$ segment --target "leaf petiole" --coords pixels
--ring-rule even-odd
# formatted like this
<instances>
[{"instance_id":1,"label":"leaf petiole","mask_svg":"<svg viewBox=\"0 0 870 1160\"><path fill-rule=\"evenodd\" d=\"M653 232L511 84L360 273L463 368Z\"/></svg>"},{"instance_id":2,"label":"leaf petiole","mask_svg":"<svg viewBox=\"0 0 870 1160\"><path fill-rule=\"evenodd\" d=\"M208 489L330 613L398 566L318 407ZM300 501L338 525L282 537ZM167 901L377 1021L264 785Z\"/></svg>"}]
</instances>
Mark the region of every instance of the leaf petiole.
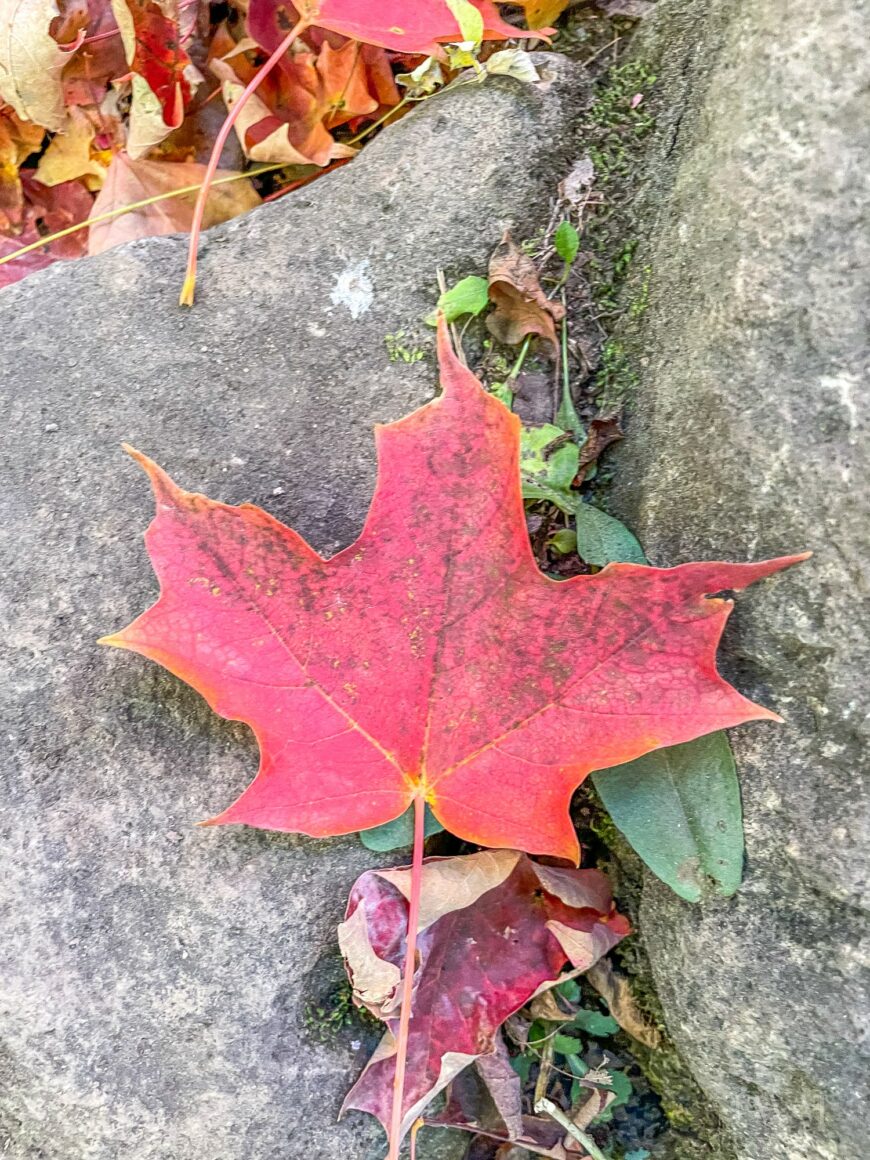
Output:
<instances>
[{"instance_id":1,"label":"leaf petiole","mask_svg":"<svg viewBox=\"0 0 870 1160\"><path fill-rule=\"evenodd\" d=\"M417 931L419 921L425 822L425 800L421 794L414 799L414 839L411 882L400 1020L397 1042L396 1067L394 1082L388 1160L399 1160L403 1111L403 1101L416 957Z\"/></svg>"},{"instance_id":2,"label":"leaf petiole","mask_svg":"<svg viewBox=\"0 0 870 1160\"><path fill-rule=\"evenodd\" d=\"M199 236L201 231L207 198L225 144L231 130L247 102L301 33L310 27L310 20L303 17L291 29L262 67L252 78L229 112L218 133L208 162L204 179L197 198L191 227L186 274L179 301L180 305L192 306L194 299Z\"/></svg>"}]
</instances>

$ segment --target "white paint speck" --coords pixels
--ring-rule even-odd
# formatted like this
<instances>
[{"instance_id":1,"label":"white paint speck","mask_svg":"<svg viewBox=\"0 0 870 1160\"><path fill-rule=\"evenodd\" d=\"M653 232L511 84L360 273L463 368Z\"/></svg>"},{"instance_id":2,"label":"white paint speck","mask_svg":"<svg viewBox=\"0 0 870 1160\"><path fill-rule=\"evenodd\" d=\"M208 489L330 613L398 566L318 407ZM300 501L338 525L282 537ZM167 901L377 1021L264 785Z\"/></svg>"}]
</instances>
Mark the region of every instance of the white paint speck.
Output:
<instances>
[{"instance_id":1,"label":"white paint speck","mask_svg":"<svg viewBox=\"0 0 870 1160\"><path fill-rule=\"evenodd\" d=\"M333 303L338 306L345 306L355 321L370 308L374 297L374 287L368 272L370 263L366 258L349 266L337 276L335 285L330 296Z\"/></svg>"}]
</instances>

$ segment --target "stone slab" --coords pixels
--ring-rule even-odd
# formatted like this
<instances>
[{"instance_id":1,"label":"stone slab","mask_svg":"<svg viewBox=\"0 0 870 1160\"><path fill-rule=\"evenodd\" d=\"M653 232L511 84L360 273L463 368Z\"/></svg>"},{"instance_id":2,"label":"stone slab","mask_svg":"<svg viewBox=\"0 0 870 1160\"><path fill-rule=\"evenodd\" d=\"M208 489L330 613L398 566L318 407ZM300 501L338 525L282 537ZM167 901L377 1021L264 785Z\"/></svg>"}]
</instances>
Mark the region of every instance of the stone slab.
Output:
<instances>
[{"instance_id":1,"label":"stone slab","mask_svg":"<svg viewBox=\"0 0 870 1160\"><path fill-rule=\"evenodd\" d=\"M650 877L645 886L642 927L671 1033L733 1136L741 1160L858 1160L867 1154L867 706L870 693L867 605L868 545L868 333L870 245L866 175L870 158L867 58L862 43L870 18L866 2L794 0L789 5L721 0L705 5L663 0L637 48L659 73L659 135L649 165L641 218L649 240L637 263L651 266L650 309L625 335L639 375L626 442L620 447L612 510L632 524L656 565L672 565L697 558L751 560L813 548L815 559L749 593L739 604L726 638L723 669L742 691L783 713L785 726L752 724L732 736L743 785L748 852L746 880L736 899L685 905Z\"/></svg>"},{"instance_id":2,"label":"stone slab","mask_svg":"<svg viewBox=\"0 0 870 1160\"><path fill-rule=\"evenodd\" d=\"M299 192L209 234L203 246L198 305L190 312L176 307L187 245L179 238L149 240L46 271L0 293L6 447L2 469L4 706L0 976L0 1153L12 1160L377 1160L384 1152L380 1128L358 1114L336 1127L337 1106L363 1060L346 1036L322 1047L305 1028L305 1009L334 984L334 929L352 881L378 860L351 838L320 842L236 828L198 830L191 824L230 803L253 773L256 757L247 731L215 720L193 692L145 661L96 647L96 637L125 624L154 598L155 586L140 537L152 512L145 477L118 450L123 439L155 457L182 484L228 502L257 501L327 553L347 543L360 528L374 479L373 422L394 420L435 393L432 333L422 321L437 297L436 268L456 277L482 270L504 227L533 228L547 217L550 196L566 167L574 111L585 93L578 69L549 54L540 90L504 79L433 99L368 145L357 161ZM421 362L389 361L385 335L407 350L425 352Z\"/></svg>"}]
</instances>

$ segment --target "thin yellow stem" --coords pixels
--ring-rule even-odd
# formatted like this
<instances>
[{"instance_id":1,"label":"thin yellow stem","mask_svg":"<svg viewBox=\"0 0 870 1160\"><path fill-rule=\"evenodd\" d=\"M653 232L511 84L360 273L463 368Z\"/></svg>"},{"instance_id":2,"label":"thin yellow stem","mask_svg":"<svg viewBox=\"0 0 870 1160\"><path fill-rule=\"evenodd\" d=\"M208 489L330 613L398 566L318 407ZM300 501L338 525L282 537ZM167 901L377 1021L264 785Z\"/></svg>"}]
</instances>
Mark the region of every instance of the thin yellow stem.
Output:
<instances>
[{"instance_id":1,"label":"thin yellow stem","mask_svg":"<svg viewBox=\"0 0 870 1160\"><path fill-rule=\"evenodd\" d=\"M418 1133L421 1127L425 1126L423 1118L418 1118L411 1127L410 1134L410 1160L416 1160L416 1142Z\"/></svg>"},{"instance_id":2,"label":"thin yellow stem","mask_svg":"<svg viewBox=\"0 0 870 1160\"><path fill-rule=\"evenodd\" d=\"M36 242L28 244L15 251L0 258L0 265L10 262L21 256L43 247L93 225L102 223L161 201L197 192L201 187L202 182L149 197L89 218L51 234L42 237ZM244 173L235 173L219 178L212 182L213 187L246 178L250 178L285 167L283 164L272 164Z\"/></svg>"},{"instance_id":3,"label":"thin yellow stem","mask_svg":"<svg viewBox=\"0 0 870 1160\"><path fill-rule=\"evenodd\" d=\"M310 26L310 21L303 17L294 26L261 68L252 78L226 117L217 136L210 156L194 210L190 236L186 274L179 300L180 305L192 306L194 298L199 237L201 231L207 196L225 144L232 128L249 99L277 64L299 35Z\"/></svg>"},{"instance_id":4,"label":"thin yellow stem","mask_svg":"<svg viewBox=\"0 0 870 1160\"><path fill-rule=\"evenodd\" d=\"M401 110L411 99L406 94L396 105L391 107L388 111L377 120L362 130L346 143L352 146L362 140L386 122L395 114Z\"/></svg>"},{"instance_id":5,"label":"thin yellow stem","mask_svg":"<svg viewBox=\"0 0 870 1160\"><path fill-rule=\"evenodd\" d=\"M399 1160L403 1111L403 1102L416 956L417 933L421 894L425 815L425 800L421 795L414 799L414 840L412 870L400 1021L397 1042L396 1067L394 1082L388 1160Z\"/></svg>"}]
</instances>

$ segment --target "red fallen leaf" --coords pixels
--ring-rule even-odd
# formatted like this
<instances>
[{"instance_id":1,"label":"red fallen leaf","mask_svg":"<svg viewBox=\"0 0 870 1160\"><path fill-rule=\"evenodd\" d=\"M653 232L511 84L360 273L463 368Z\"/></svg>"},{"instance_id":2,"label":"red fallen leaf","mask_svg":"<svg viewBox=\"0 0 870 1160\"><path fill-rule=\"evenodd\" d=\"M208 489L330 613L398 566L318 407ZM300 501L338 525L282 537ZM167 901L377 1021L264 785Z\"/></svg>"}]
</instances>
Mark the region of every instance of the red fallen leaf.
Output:
<instances>
[{"instance_id":1,"label":"red fallen leaf","mask_svg":"<svg viewBox=\"0 0 870 1160\"><path fill-rule=\"evenodd\" d=\"M317 59L316 68L321 81L324 124L330 129L376 113L384 106L390 107L399 103L400 95L394 81L385 50L349 40L336 49L328 41L324 42Z\"/></svg>"},{"instance_id":2,"label":"red fallen leaf","mask_svg":"<svg viewBox=\"0 0 870 1160\"><path fill-rule=\"evenodd\" d=\"M85 220L93 213L94 195L77 181L68 181L49 187L42 184L27 173L22 173L22 179L34 220L39 222L45 234L53 234ZM87 230L82 230L63 238L58 239L50 244L49 252L53 259L76 259L87 253ZM19 238L19 244L24 244Z\"/></svg>"},{"instance_id":3,"label":"red fallen leaf","mask_svg":"<svg viewBox=\"0 0 870 1160\"><path fill-rule=\"evenodd\" d=\"M439 44L463 41L458 22L444 0L377 0L309 0L298 6L274 0L251 0L248 12L248 26L252 36L267 50L274 50L298 20L300 7L309 24L341 34L355 40L406 53L429 55L439 52ZM491 0L470 0L484 18L484 39L503 39L531 35L546 36L555 30L548 28L529 30L519 29L503 21ZM266 34L267 28L277 28L278 36Z\"/></svg>"},{"instance_id":4,"label":"red fallen leaf","mask_svg":"<svg viewBox=\"0 0 870 1160\"><path fill-rule=\"evenodd\" d=\"M0 237L0 258L7 258L23 247L39 242L41 237L85 220L92 211L93 197L80 183L73 181L47 187L35 180L31 171L21 171L21 184L26 200L20 225ZM87 232L83 230L68 237L54 241L0 265L0 289L60 260L81 257Z\"/></svg>"},{"instance_id":5,"label":"red fallen leaf","mask_svg":"<svg viewBox=\"0 0 870 1160\"><path fill-rule=\"evenodd\" d=\"M558 869L537 864L516 851L498 850L454 858L427 860L423 865L413 1012L408 1043L408 1075L404 1086L402 1135L433 1097L472 1061L497 1053L497 1029L541 988L556 981L568 960L585 970L629 932L628 922L614 910L606 877L597 870ZM368 871L355 883L339 938L357 1000L389 1025L388 1032L345 1101L344 1108L368 1111L388 1127L391 1114L401 971L405 956L411 872L407 870Z\"/></svg>"},{"instance_id":6,"label":"red fallen leaf","mask_svg":"<svg viewBox=\"0 0 870 1160\"><path fill-rule=\"evenodd\" d=\"M12 284L32 273L51 265L57 259L50 254L48 246L30 252L0 266L0 289ZM23 228L16 234L0 236L0 258L6 257L23 247L39 241L40 235L35 226L32 215L28 215Z\"/></svg>"},{"instance_id":7,"label":"red fallen leaf","mask_svg":"<svg viewBox=\"0 0 870 1160\"><path fill-rule=\"evenodd\" d=\"M112 8L120 29L128 63L133 76L133 98L127 147L131 156L139 157L181 124L191 95L191 89L188 70L191 62L181 43L177 4L172 0L112 0Z\"/></svg>"},{"instance_id":8,"label":"red fallen leaf","mask_svg":"<svg viewBox=\"0 0 870 1160\"><path fill-rule=\"evenodd\" d=\"M331 161L355 153L352 148L335 142L325 124L333 109L332 101L326 93L315 55L309 52L293 53L284 70L277 70L268 76L248 100L234 127L247 157L257 161L271 163L328 165ZM234 58L230 61L217 59L210 62L210 70L221 80L224 99L230 110L241 97L246 69L243 61ZM367 101L367 109L377 108L377 101Z\"/></svg>"},{"instance_id":9,"label":"red fallen leaf","mask_svg":"<svg viewBox=\"0 0 870 1160\"><path fill-rule=\"evenodd\" d=\"M70 55L61 77L64 105L68 108L72 106L100 106L114 78L122 77L128 70L123 44L110 0L75 0L75 3L65 4L61 15L52 27L52 34Z\"/></svg>"},{"instance_id":10,"label":"red fallen leaf","mask_svg":"<svg viewBox=\"0 0 870 1160\"><path fill-rule=\"evenodd\" d=\"M302 43L314 53L316 76L304 78L302 84L320 101L319 119L324 120L329 129L399 103L400 94L394 80L389 57L383 48L353 40L321 28L313 27L301 34L297 43ZM286 11L262 5L248 12L248 29L251 37L266 52L271 53L279 46L291 26L284 27ZM298 55L292 51L284 54L277 69L286 75L290 84L297 85L301 82L295 65ZM256 70L252 70L242 78L247 83Z\"/></svg>"},{"instance_id":11,"label":"red fallen leaf","mask_svg":"<svg viewBox=\"0 0 870 1160\"><path fill-rule=\"evenodd\" d=\"M201 692L217 713L249 723L260 742L261 771L236 802L213 820L324 836L369 828L392 820L424 798L445 828L474 843L578 859L578 844L568 811L571 794L590 772L751 719L779 719L740 695L716 671L714 654L733 602L704 595L744 587L807 557L795 556L751 564L697 563L663 569L614 563L594 575L553 582L537 569L526 530L519 474L519 421L455 358L444 325L438 330L443 395L395 424L377 429L380 475L365 526L357 542L325 561L297 534L254 505L229 506L180 489L147 457L131 452L151 478L158 509L146 541L162 590L156 605L106 642L153 658Z\"/></svg>"}]
</instances>

